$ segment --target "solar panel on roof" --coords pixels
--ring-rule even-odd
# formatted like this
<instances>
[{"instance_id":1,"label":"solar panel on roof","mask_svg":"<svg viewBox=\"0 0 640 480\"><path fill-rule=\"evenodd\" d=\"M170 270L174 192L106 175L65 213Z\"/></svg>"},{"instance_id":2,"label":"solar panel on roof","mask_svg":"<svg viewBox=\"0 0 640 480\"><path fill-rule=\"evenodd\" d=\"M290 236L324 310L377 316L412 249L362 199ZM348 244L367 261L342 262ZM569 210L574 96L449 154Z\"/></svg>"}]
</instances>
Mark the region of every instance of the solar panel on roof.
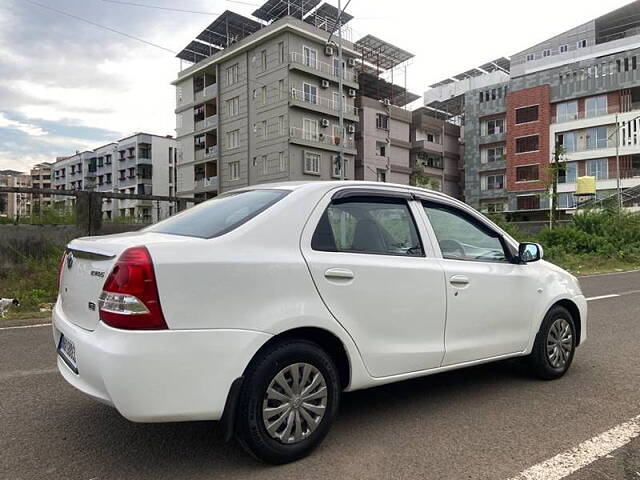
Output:
<instances>
[{"instance_id":1,"label":"solar panel on roof","mask_svg":"<svg viewBox=\"0 0 640 480\"><path fill-rule=\"evenodd\" d=\"M363 59L386 70L390 69L414 57L414 55L402 49L369 34L359 40L355 43L356 47L361 54Z\"/></svg>"},{"instance_id":2,"label":"solar panel on roof","mask_svg":"<svg viewBox=\"0 0 640 480\"><path fill-rule=\"evenodd\" d=\"M192 62L196 63L206 58L220 50L218 47L193 40L177 55L178 58Z\"/></svg>"},{"instance_id":3,"label":"solar panel on roof","mask_svg":"<svg viewBox=\"0 0 640 480\"><path fill-rule=\"evenodd\" d=\"M435 88L452 83L454 83L454 80L450 78L448 78L433 84L428 87L431 88Z\"/></svg>"},{"instance_id":4,"label":"solar panel on roof","mask_svg":"<svg viewBox=\"0 0 640 480\"><path fill-rule=\"evenodd\" d=\"M335 32L338 27L338 16L340 11L335 7L327 3L323 3L319 8L305 18L304 21L317 27L329 32ZM340 24L345 25L355 17L343 11L340 17Z\"/></svg>"},{"instance_id":5,"label":"solar panel on roof","mask_svg":"<svg viewBox=\"0 0 640 480\"><path fill-rule=\"evenodd\" d=\"M375 74L367 73L362 72L359 76L359 81L360 91L363 96L379 100L389 99L393 105L402 107L420 98L420 96L410 92L400 85L393 84L381 78Z\"/></svg>"},{"instance_id":6,"label":"solar panel on roof","mask_svg":"<svg viewBox=\"0 0 640 480\"><path fill-rule=\"evenodd\" d=\"M268 22L274 21L288 15L301 19L309 12L319 4L321 0L268 0L252 13L253 16Z\"/></svg>"}]
</instances>

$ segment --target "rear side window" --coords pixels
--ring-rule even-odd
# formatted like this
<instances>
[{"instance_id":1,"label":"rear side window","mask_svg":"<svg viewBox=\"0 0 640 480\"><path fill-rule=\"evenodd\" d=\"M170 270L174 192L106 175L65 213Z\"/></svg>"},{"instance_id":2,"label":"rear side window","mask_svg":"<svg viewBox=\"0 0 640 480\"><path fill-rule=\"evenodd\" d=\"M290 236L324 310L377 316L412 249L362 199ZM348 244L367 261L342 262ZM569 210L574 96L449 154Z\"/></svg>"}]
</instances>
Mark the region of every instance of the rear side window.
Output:
<instances>
[{"instance_id":1,"label":"rear side window","mask_svg":"<svg viewBox=\"0 0 640 480\"><path fill-rule=\"evenodd\" d=\"M312 249L322 251L375 254L414 256L423 256L423 251L413 218L406 201L402 199L377 197L350 197L345 200L335 201L327 208L318 225L312 239Z\"/></svg>"},{"instance_id":2,"label":"rear side window","mask_svg":"<svg viewBox=\"0 0 640 480\"><path fill-rule=\"evenodd\" d=\"M207 238L219 236L236 228L262 212L277 202L289 193L289 191L272 189L252 190L222 196L205 202L147 228L143 231Z\"/></svg>"}]
</instances>

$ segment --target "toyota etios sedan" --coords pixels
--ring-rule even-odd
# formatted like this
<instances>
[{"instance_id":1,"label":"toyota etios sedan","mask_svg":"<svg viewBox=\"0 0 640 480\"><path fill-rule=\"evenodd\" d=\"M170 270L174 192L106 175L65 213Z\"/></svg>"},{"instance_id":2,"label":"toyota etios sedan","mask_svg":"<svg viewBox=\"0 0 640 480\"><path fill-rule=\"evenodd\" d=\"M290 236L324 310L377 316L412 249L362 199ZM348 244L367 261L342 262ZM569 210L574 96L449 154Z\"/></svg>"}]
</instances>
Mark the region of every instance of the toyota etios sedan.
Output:
<instances>
[{"instance_id":1,"label":"toyota etios sedan","mask_svg":"<svg viewBox=\"0 0 640 480\"><path fill-rule=\"evenodd\" d=\"M251 454L267 462L284 463L303 457L323 440L338 410L341 393L510 357L524 357L540 379L560 378L571 365L576 347L586 339L587 306L576 277L542 260L542 247L532 243L519 243L474 209L441 193L411 187L361 182L311 182L261 185L232 191L138 232L73 240L68 246L60 268L60 293L52 317L59 372L77 389L116 408L124 417L137 422L220 420L229 439L233 434Z\"/></svg>"}]
</instances>

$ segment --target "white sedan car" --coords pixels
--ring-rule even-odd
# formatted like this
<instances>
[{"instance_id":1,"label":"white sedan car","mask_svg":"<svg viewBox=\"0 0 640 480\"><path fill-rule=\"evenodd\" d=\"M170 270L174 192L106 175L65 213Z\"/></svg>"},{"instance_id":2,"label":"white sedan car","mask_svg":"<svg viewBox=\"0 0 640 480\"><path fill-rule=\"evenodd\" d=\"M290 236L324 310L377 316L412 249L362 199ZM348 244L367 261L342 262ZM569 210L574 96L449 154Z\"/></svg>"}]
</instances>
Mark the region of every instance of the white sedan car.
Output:
<instances>
[{"instance_id":1,"label":"white sedan car","mask_svg":"<svg viewBox=\"0 0 640 480\"><path fill-rule=\"evenodd\" d=\"M338 410L341 393L511 357L525 357L536 375L547 380L561 377L571 365L576 347L586 339L587 306L576 277L541 259L543 249L534 243L518 243L485 217L463 203L436 192L406 186L359 182L313 182L260 185L232 191L138 232L72 240L61 262L59 297L52 315L59 371L71 385L138 422L221 420L228 438L234 435L251 454L270 463L290 462L307 454L323 440Z\"/></svg>"}]
</instances>

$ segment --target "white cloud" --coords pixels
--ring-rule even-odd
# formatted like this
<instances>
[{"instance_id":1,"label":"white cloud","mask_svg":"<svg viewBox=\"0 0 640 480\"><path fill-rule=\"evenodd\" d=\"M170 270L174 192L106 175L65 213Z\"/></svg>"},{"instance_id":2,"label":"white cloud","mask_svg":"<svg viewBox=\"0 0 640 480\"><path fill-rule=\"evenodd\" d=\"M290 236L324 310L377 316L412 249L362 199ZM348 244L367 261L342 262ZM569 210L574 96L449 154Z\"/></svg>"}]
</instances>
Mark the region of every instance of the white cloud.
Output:
<instances>
[{"instance_id":1,"label":"white cloud","mask_svg":"<svg viewBox=\"0 0 640 480\"><path fill-rule=\"evenodd\" d=\"M32 124L18 121L7 118L4 112L0 112L0 128L7 128L17 130L22 132L30 136L40 136L47 135L47 132L39 126Z\"/></svg>"}]
</instances>

